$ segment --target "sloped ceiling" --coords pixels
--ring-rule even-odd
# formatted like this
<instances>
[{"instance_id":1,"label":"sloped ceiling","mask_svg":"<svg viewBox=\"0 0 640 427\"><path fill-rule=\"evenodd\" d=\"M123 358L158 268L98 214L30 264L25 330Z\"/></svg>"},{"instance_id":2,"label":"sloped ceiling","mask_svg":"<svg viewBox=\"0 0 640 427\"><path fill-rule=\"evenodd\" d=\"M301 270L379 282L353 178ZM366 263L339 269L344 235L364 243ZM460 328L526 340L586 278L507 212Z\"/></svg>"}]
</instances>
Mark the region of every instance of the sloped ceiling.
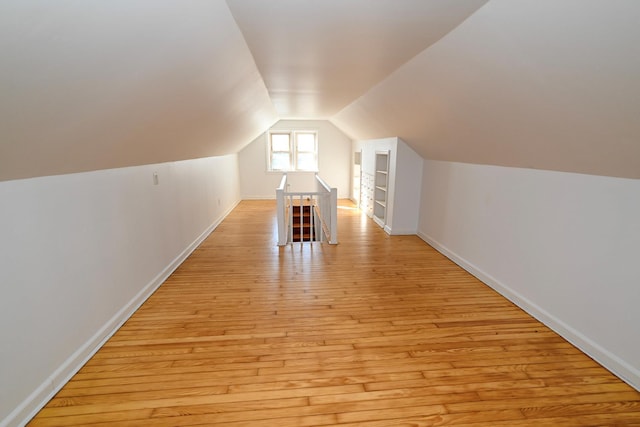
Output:
<instances>
[{"instance_id":1,"label":"sloped ceiling","mask_svg":"<svg viewBox=\"0 0 640 427\"><path fill-rule=\"evenodd\" d=\"M224 1L166 0L119 0L97 1L73 0L46 1L36 0L7 0L0 3L0 180L67 173L212 156L234 153L278 119L263 81L244 39Z\"/></svg>"},{"instance_id":2,"label":"sloped ceiling","mask_svg":"<svg viewBox=\"0 0 640 427\"><path fill-rule=\"evenodd\" d=\"M280 118L306 118L323 119L331 117L410 59L436 42L484 4L486 0L304 0L226 0L252 52Z\"/></svg>"},{"instance_id":3,"label":"sloped ceiling","mask_svg":"<svg viewBox=\"0 0 640 427\"><path fill-rule=\"evenodd\" d=\"M422 52L360 98L333 117L334 123L356 139L365 139L384 135L401 137L425 158L432 159L552 170L640 179L640 2L635 0L593 1L571 0L492 0L436 44Z\"/></svg>"},{"instance_id":4,"label":"sloped ceiling","mask_svg":"<svg viewBox=\"0 0 640 427\"><path fill-rule=\"evenodd\" d=\"M354 139L400 136L425 158L640 178L640 2L633 0L269 0L115 0L90 2L83 0L7 0L0 3L0 181L236 153L280 118L329 119Z\"/></svg>"}]
</instances>

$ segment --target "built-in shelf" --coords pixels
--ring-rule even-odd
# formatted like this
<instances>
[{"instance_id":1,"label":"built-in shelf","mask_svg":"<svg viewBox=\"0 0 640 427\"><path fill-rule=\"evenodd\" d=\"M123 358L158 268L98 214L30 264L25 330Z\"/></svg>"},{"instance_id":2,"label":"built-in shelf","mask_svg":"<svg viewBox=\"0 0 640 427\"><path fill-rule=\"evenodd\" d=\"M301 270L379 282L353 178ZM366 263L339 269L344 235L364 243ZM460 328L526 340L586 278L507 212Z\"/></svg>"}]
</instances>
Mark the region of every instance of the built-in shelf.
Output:
<instances>
[{"instance_id":1,"label":"built-in shelf","mask_svg":"<svg viewBox=\"0 0 640 427\"><path fill-rule=\"evenodd\" d=\"M381 139L358 142L357 147L362 149L361 162L362 170L361 193L367 197L360 196L368 203L364 212L389 234L415 234L419 223L420 197L422 175L423 159L399 138L385 138Z\"/></svg>"},{"instance_id":2,"label":"built-in shelf","mask_svg":"<svg viewBox=\"0 0 640 427\"><path fill-rule=\"evenodd\" d=\"M375 157L375 166L374 199L373 216L377 224L384 228L386 222L387 194L389 163L389 151L377 151Z\"/></svg>"}]
</instances>

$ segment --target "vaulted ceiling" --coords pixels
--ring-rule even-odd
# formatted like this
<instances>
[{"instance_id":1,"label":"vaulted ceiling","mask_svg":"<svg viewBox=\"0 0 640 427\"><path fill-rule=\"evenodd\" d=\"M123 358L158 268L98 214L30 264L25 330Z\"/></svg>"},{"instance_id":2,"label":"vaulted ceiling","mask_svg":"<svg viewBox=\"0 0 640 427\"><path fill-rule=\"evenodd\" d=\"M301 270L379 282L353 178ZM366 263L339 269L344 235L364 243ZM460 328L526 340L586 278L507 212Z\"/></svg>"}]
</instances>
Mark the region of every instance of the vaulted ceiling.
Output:
<instances>
[{"instance_id":1,"label":"vaulted ceiling","mask_svg":"<svg viewBox=\"0 0 640 427\"><path fill-rule=\"evenodd\" d=\"M226 0L247 42L279 116L283 118L330 118L412 58L440 39L487 1L483 0L452 1L448 0L329 0L315 1L285 0L267 1L245 0Z\"/></svg>"},{"instance_id":2,"label":"vaulted ceiling","mask_svg":"<svg viewBox=\"0 0 640 427\"><path fill-rule=\"evenodd\" d=\"M84 0L9 0L0 2L0 180L15 179L230 154L240 150L280 118L329 119L354 139L400 136L425 158L625 177L640 179L640 2L633 0L174 0L115 0L88 2Z\"/></svg>"}]
</instances>

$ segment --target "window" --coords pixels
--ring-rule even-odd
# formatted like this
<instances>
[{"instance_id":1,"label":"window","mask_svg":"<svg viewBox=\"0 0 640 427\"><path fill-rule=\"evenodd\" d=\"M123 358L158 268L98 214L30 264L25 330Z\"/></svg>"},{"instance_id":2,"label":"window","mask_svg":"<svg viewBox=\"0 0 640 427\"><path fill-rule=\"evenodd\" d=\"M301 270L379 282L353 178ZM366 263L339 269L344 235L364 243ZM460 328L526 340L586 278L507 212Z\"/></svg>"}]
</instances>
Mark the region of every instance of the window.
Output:
<instances>
[{"instance_id":1,"label":"window","mask_svg":"<svg viewBox=\"0 0 640 427\"><path fill-rule=\"evenodd\" d=\"M317 171L318 167L317 152L317 131L273 131L268 133L269 165L269 170L274 171Z\"/></svg>"},{"instance_id":2,"label":"window","mask_svg":"<svg viewBox=\"0 0 640 427\"><path fill-rule=\"evenodd\" d=\"M290 134L286 133L270 133L270 170L291 170L291 147Z\"/></svg>"}]
</instances>

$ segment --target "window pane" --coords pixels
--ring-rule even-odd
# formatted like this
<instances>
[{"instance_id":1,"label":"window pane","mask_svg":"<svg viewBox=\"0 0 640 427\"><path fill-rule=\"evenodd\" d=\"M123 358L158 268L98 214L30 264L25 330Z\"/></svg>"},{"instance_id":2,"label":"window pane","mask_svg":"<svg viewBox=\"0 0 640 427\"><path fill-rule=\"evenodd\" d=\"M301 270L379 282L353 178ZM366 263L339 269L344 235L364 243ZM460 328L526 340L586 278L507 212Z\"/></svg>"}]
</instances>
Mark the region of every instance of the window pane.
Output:
<instances>
[{"instance_id":1,"label":"window pane","mask_svg":"<svg viewBox=\"0 0 640 427\"><path fill-rule=\"evenodd\" d=\"M272 151L289 151L290 149L289 141L290 135L288 134L271 134Z\"/></svg>"},{"instance_id":2,"label":"window pane","mask_svg":"<svg viewBox=\"0 0 640 427\"><path fill-rule=\"evenodd\" d=\"M290 170L290 153L283 153L277 152L279 153L272 153L271 160L271 170Z\"/></svg>"},{"instance_id":3,"label":"window pane","mask_svg":"<svg viewBox=\"0 0 640 427\"><path fill-rule=\"evenodd\" d=\"M301 152L315 152L315 134L311 133L297 133L296 136L297 146L297 150Z\"/></svg>"},{"instance_id":4,"label":"window pane","mask_svg":"<svg viewBox=\"0 0 640 427\"><path fill-rule=\"evenodd\" d=\"M301 153L299 152L297 156L297 169L302 170L316 170L317 168L315 157L315 153Z\"/></svg>"}]
</instances>

